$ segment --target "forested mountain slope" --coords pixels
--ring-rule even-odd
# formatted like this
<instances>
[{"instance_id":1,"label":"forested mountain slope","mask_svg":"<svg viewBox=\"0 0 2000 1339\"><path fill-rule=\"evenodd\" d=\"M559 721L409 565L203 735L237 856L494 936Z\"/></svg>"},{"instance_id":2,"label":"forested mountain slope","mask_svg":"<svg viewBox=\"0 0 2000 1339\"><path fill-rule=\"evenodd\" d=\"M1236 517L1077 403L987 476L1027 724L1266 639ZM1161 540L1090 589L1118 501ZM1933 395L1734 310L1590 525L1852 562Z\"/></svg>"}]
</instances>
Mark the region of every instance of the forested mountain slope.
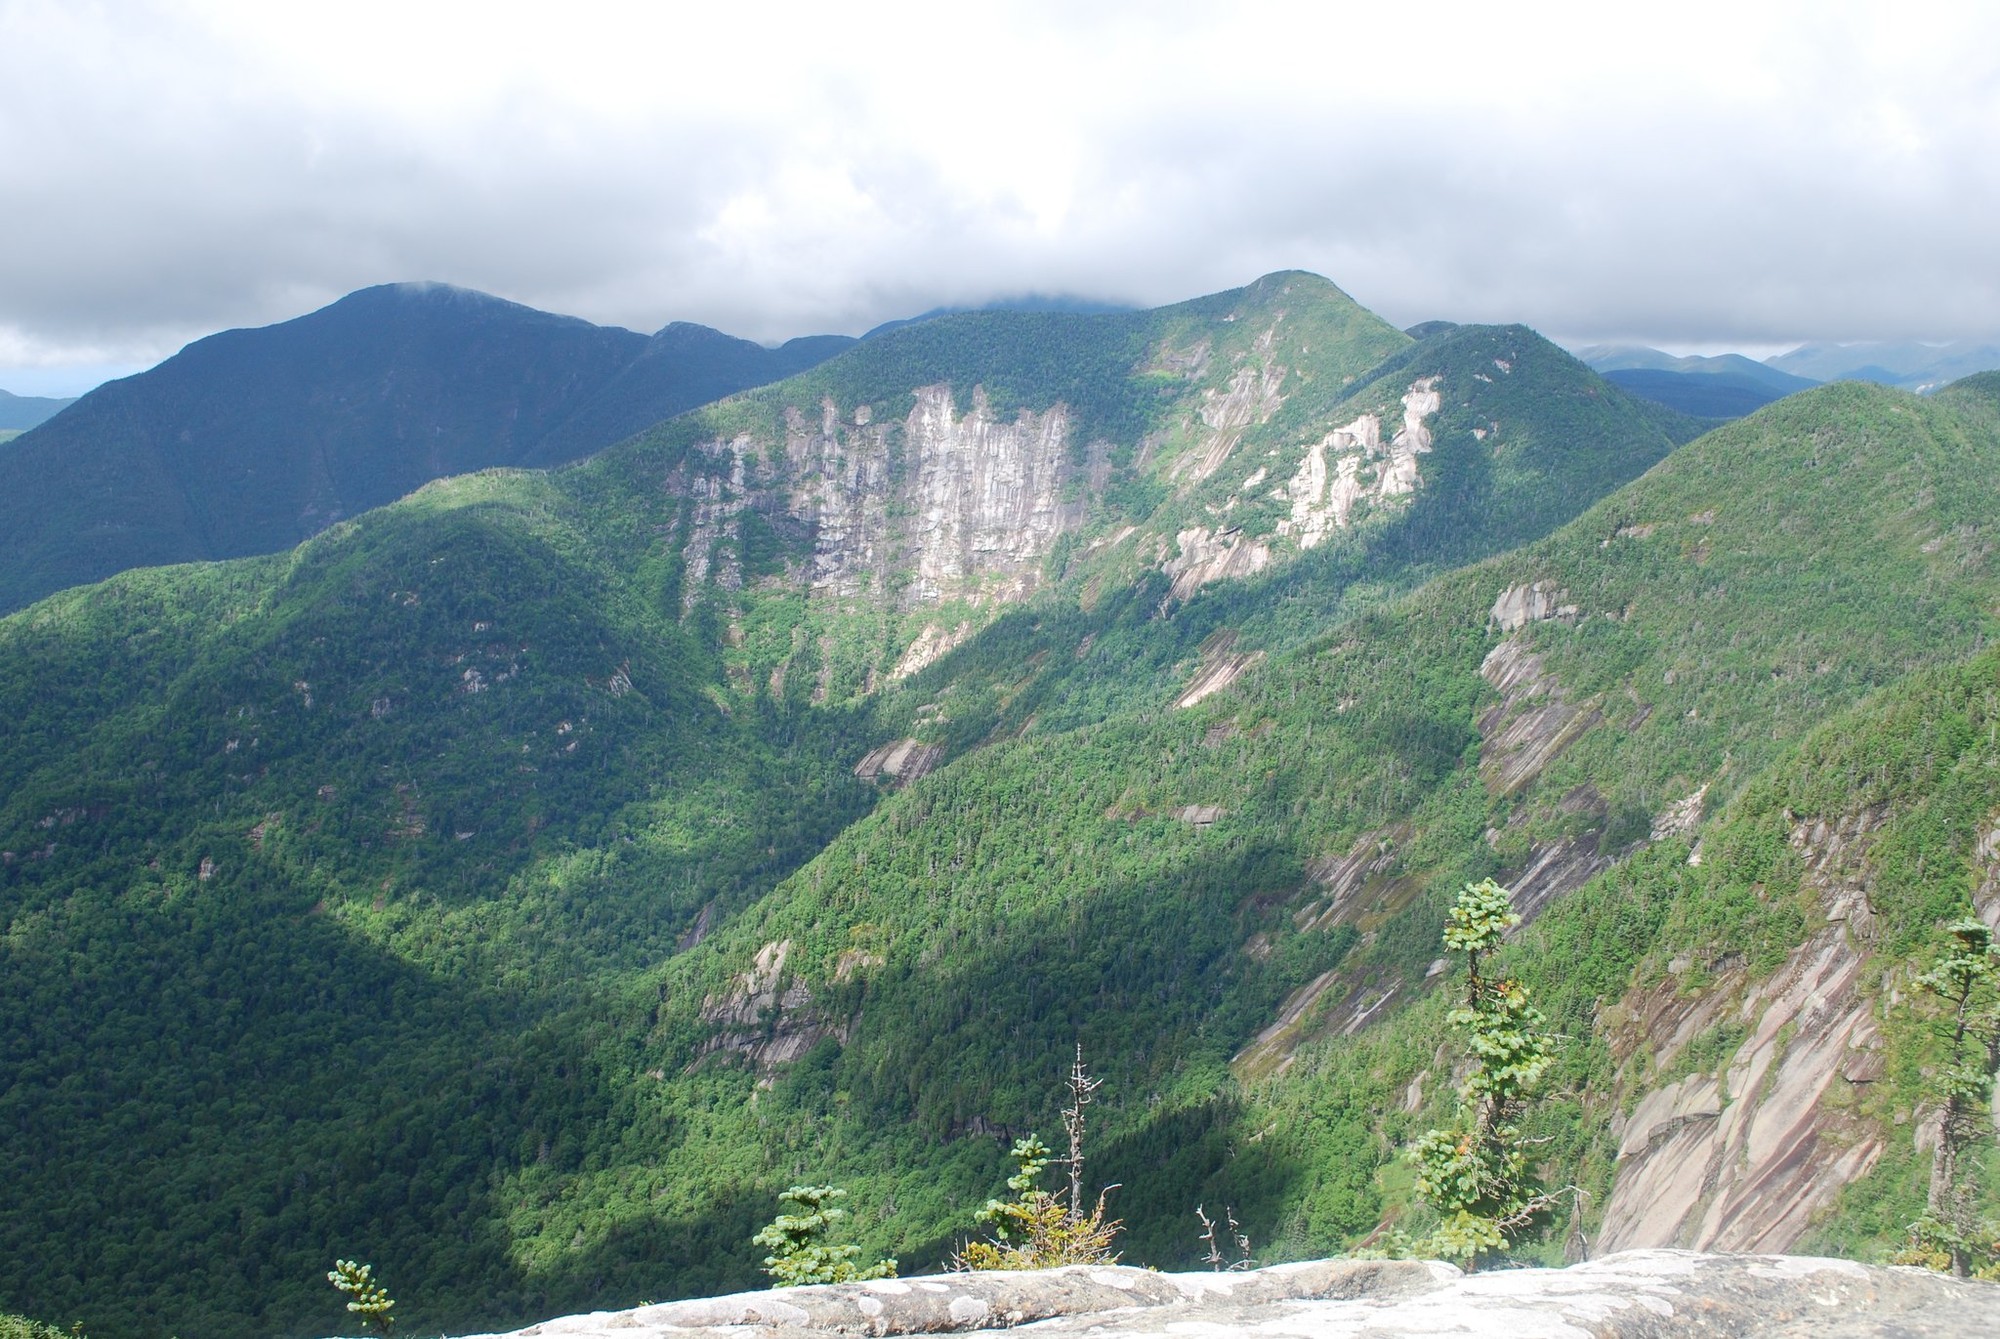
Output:
<instances>
[{"instance_id":1,"label":"forested mountain slope","mask_svg":"<svg viewBox=\"0 0 2000 1339\"><path fill-rule=\"evenodd\" d=\"M1180 1259L1187 1210L1207 1186L1235 1197L1285 1250L1371 1227L1383 1134L1360 1116L1259 1137L1258 1104L1323 1100L1283 1058L1399 983L1411 994L1433 955L1439 891L1467 871L1517 872L1543 902L1578 884L1712 774L1729 789L1828 711L1978 640L1989 617L1982 498L1995 443L1964 404L1837 387L1667 455L1686 423L1631 400L1523 328L1459 327L1413 343L1313 276L1290 274L1153 313L969 313L883 334L792 380L708 407L555 474L496 471L438 482L279 556L128 573L0 619L0 1161L7 1173L0 1308L85 1319L99 1335L314 1333L331 1324L322 1276L331 1252L395 1262L416 1325L468 1325L753 1282L752 1231L790 1180L831 1176L852 1186L868 1237L927 1267L1005 1175L995 1134L1048 1123L1057 1058L1080 1037L1107 1075L1104 1175L1122 1178L1135 1259ZM1501 723L1569 704L1533 766L1511 735L1482 753L1480 724L1498 701ZM1540 700L1504 698L1480 672L1496 642ZM1409 593L1423 580L1527 541L1531 547ZM1863 538L1865 564L1818 529L1829 519Z\"/></svg>"},{"instance_id":2,"label":"forested mountain slope","mask_svg":"<svg viewBox=\"0 0 2000 1339\"><path fill-rule=\"evenodd\" d=\"M692 406L802 370L853 341L831 337L802 339L773 350L680 322L651 337L545 313L475 292L434 284L397 284L362 290L307 316L267 328L229 331L196 342L155 369L98 388L0 454L0 611L12 610L50 592L134 567L280 551L338 520L394 500L431 479L493 466L551 464L578 458Z\"/></svg>"},{"instance_id":3,"label":"forested mountain slope","mask_svg":"<svg viewBox=\"0 0 2000 1339\"><path fill-rule=\"evenodd\" d=\"M634 1081L639 1110L682 1113L689 1172L670 1157L653 1184L682 1187L722 1149L760 1138L778 1175L842 1178L864 1205L895 1204L881 1244L923 1258L979 1184L962 1131L1047 1126L1054 1102L1045 1080L1078 1036L1108 1076L1116 1136L1096 1174L1120 1181L1134 1249L1150 1260L1185 1250L1187 1206L1233 1199L1287 1252L1324 1251L1371 1227L1403 1194L1376 1173L1444 1086L1419 1082L1442 1036L1441 1010L1422 1001L1450 891L1467 878L1501 877L1531 918L1601 875L1561 950L1535 967L1580 1039L1624 993L1664 922L1676 946L1737 957L1733 989L1769 978L1824 919L1729 872L1676 876L1703 821L1825 719L1912 672L1974 651L1995 629L1991 473L2000 460L1991 402L1973 389L1935 403L1876 387L1838 386L1796 397L1686 447L1546 540L1452 576L1259 667L1188 709L1145 711L989 746L887 801L741 919L661 968L654 1026L629 1063L667 1075L657 1090ZM1604 1085L1551 1117L1557 1163L1589 1181L1602 1213L1611 1173L1604 1146L1619 1089L1607 1055L1630 1061L1638 1041L1605 1035L1576 1050L1577 1077ZM565 1183L561 1228L620 1221L630 1173L607 1165ZM1795 1166L1800 1213L1767 1222L1796 1235L1866 1160ZM692 1093L754 1092L760 1077L780 1084L754 1108ZM1929 903L1906 915L1905 936L1923 935Z\"/></svg>"}]
</instances>

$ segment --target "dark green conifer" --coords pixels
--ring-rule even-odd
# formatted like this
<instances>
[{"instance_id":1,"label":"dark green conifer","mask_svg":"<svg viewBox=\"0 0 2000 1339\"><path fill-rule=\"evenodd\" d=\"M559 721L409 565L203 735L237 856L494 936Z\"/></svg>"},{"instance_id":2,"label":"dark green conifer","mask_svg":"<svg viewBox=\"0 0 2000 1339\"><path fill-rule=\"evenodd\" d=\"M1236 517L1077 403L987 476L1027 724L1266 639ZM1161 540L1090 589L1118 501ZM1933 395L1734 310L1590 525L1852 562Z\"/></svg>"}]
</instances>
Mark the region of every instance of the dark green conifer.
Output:
<instances>
[{"instance_id":1,"label":"dark green conifer","mask_svg":"<svg viewBox=\"0 0 2000 1339\"><path fill-rule=\"evenodd\" d=\"M1944 1006L1934 1023L1945 1043L1945 1057L1932 1078L1932 1088L1941 1103L1925 1214L1910 1226L1911 1242L1897 1262L1925 1264L1965 1277L2000 1274L2000 1225L1981 1221L1977 1211L1978 1164L1993 1141L1990 1113L1996 1072L2000 1070L2000 947L1995 946L1990 928L1969 915L1948 927L1952 947L1915 984Z\"/></svg>"},{"instance_id":2,"label":"dark green conifer","mask_svg":"<svg viewBox=\"0 0 2000 1339\"><path fill-rule=\"evenodd\" d=\"M1467 955L1466 1001L1448 1015L1451 1026L1464 1032L1471 1067L1459 1089L1460 1108L1451 1126L1426 1132L1409 1151L1419 1195L1440 1213L1440 1222L1421 1250L1474 1265L1485 1255L1506 1249L1559 1198L1540 1189L1529 1165L1520 1122L1554 1061L1553 1041L1544 1031L1545 1017L1529 1003L1526 988L1512 978L1491 975L1485 965L1518 920L1507 890L1490 880L1464 886L1449 914L1443 941L1447 950Z\"/></svg>"},{"instance_id":3,"label":"dark green conifer","mask_svg":"<svg viewBox=\"0 0 2000 1339\"><path fill-rule=\"evenodd\" d=\"M752 1238L753 1243L770 1249L762 1267L777 1288L895 1277L899 1262L889 1258L864 1268L853 1262L860 1248L853 1244L830 1245L823 1239L831 1225L848 1216L847 1211L832 1205L832 1201L846 1197L845 1190L830 1186L793 1186L780 1193L780 1202L794 1206L795 1212L781 1213Z\"/></svg>"}]
</instances>

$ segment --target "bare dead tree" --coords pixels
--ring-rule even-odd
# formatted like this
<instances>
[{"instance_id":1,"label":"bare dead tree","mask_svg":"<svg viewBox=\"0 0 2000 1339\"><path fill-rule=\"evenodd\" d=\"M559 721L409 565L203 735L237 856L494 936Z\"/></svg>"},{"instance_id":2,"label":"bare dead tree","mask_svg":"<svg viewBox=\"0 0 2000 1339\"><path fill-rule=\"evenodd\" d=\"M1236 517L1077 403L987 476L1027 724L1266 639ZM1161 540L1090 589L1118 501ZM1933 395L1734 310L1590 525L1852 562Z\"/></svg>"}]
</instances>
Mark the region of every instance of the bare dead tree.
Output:
<instances>
[{"instance_id":1,"label":"bare dead tree","mask_svg":"<svg viewBox=\"0 0 2000 1339\"><path fill-rule=\"evenodd\" d=\"M1240 1257L1232 1262L1227 1260L1218 1237L1218 1227L1222 1226L1206 1214L1204 1205L1198 1205L1195 1213L1205 1229L1197 1238L1207 1246L1202 1259L1215 1272L1248 1270L1254 1267L1249 1239L1234 1216L1233 1206L1225 1205L1224 1218L1228 1234L1233 1239Z\"/></svg>"},{"instance_id":2,"label":"bare dead tree","mask_svg":"<svg viewBox=\"0 0 2000 1339\"><path fill-rule=\"evenodd\" d=\"M1080 1041L1076 1045L1075 1060L1067 1082L1071 1095L1071 1104L1062 1113L1069 1142L1069 1155L1066 1161L1070 1184L1070 1213L1081 1218L1084 1162L1083 1141L1085 1126L1084 1108L1090 1104L1102 1081L1091 1077L1084 1065Z\"/></svg>"},{"instance_id":3,"label":"bare dead tree","mask_svg":"<svg viewBox=\"0 0 2000 1339\"><path fill-rule=\"evenodd\" d=\"M1248 1270L1255 1267L1251 1255L1251 1243L1249 1237L1241 1228L1233 1213L1233 1206L1225 1206L1225 1215L1230 1233L1234 1240L1239 1252L1239 1258L1228 1267L1232 1270Z\"/></svg>"},{"instance_id":4,"label":"bare dead tree","mask_svg":"<svg viewBox=\"0 0 2000 1339\"><path fill-rule=\"evenodd\" d=\"M1209 1263L1214 1271L1220 1272L1224 1266L1224 1258L1216 1238L1216 1230L1217 1224L1206 1215L1204 1205L1197 1205L1196 1215L1204 1228L1204 1232L1198 1236L1198 1240L1204 1242L1207 1248L1202 1258L1204 1262Z\"/></svg>"}]
</instances>

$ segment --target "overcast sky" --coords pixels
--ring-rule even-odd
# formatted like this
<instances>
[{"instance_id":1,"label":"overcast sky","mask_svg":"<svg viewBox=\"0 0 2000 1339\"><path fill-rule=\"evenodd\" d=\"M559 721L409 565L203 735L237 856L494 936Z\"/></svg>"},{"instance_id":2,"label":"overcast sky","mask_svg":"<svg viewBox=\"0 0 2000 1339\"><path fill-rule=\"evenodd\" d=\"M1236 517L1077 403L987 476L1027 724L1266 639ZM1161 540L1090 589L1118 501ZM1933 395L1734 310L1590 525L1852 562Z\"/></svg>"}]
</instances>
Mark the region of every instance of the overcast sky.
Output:
<instances>
[{"instance_id":1,"label":"overcast sky","mask_svg":"<svg viewBox=\"0 0 2000 1339\"><path fill-rule=\"evenodd\" d=\"M69 394L217 329L286 319L373 282L433 278L640 331L688 318L767 342L1032 291L1153 305L1237 285L1278 267L1319 271L1389 319L1522 320L1562 339L1771 350L1807 339L1944 338L2000 334L2000 4L1396 4L1018 4L480 3L0 0L0 389Z\"/></svg>"}]
</instances>

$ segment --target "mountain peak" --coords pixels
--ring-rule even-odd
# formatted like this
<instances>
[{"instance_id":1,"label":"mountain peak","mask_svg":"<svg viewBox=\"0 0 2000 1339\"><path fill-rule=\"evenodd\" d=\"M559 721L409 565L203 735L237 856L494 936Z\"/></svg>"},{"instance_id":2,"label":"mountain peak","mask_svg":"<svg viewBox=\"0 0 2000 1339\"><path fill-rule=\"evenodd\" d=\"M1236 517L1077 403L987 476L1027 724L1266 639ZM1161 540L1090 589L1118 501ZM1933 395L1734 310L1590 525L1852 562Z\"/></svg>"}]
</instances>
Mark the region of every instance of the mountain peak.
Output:
<instances>
[{"instance_id":1,"label":"mountain peak","mask_svg":"<svg viewBox=\"0 0 2000 1339\"><path fill-rule=\"evenodd\" d=\"M308 321L334 314L362 313L461 314L468 316L505 316L542 323L560 323L586 328L614 330L618 327L598 327L582 318L549 312L478 290L436 281L420 280L395 282L360 288L297 320Z\"/></svg>"}]
</instances>

